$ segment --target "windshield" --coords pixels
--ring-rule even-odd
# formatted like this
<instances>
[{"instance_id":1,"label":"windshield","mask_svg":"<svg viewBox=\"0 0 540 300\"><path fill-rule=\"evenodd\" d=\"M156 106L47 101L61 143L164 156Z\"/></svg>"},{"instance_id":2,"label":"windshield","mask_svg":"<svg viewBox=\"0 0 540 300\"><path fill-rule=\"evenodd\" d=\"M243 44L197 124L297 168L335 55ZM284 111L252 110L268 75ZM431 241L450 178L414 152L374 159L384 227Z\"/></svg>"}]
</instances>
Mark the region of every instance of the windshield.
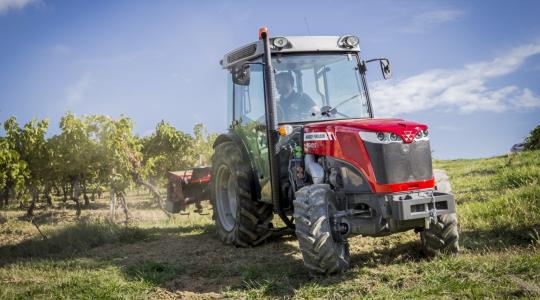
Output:
<instances>
[{"instance_id":1,"label":"windshield","mask_svg":"<svg viewBox=\"0 0 540 300\"><path fill-rule=\"evenodd\" d=\"M320 54L316 55L299 55L277 56L273 57L273 65L276 70L276 79L278 119L280 123L353 118L365 118L369 117L368 103L358 68L357 56L353 54Z\"/></svg>"}]
</instances>

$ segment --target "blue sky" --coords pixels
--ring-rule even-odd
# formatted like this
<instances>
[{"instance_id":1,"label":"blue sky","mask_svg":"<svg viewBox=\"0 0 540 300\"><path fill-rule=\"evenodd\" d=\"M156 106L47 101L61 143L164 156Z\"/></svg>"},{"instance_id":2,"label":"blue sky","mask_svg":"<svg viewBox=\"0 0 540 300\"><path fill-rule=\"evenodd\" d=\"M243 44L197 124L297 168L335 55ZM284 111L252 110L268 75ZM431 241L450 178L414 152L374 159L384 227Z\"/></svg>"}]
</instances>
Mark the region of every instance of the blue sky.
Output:
<instances>
[{"instance_id":1,"label":"blue sky","mask_svg":"<svg viewBox=\"0 0 540 300\"><path fill-rule=\"evenodd\" d=\"M256 39L258 27L267 26L274 35L333 35L354 34L360 37L363 58L387 57L392 61L393 79L383 82L376 66L372 66L368 76L376 117L397 117L428 123L432 133L432 146L435 158L471 158L505 154L513 144L521 141L540 120L540 1L209 1L100 1L0 0L0 121L14 114L22 123L34 118L50 118L50 134L58 132L58 120L68 110L79 114L108 114L116 117L122 114L133 118L137 134L149 134L161 118L190 133L194 123L202 122L213 132L223 132L226 127L226 77L218 62L227 51Z\"/></svg>"}]
</instances>

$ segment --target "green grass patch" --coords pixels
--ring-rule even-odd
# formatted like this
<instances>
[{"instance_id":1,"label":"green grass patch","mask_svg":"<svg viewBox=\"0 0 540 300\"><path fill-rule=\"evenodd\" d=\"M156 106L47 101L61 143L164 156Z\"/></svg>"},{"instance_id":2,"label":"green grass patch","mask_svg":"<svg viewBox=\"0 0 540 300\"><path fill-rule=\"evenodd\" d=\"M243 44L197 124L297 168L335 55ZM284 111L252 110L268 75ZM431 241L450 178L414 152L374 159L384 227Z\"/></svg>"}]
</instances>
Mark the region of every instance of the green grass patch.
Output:
<instances>
[{"instance_id":1,"label":"green grass patch","mask_svg":"<svg viewBox=\"0 0 540 300\"><path fill-rule=\"evenodd\" d=\"M144 281L127 279L120 268L105 261L96 261L88 259L78 259L74 260L42 260L17 263L0 268L0 299L30 299L34 298L47 299L133 299L150 298L153 286Z\"/></svg>"},{"instance_id":2,"label":"green grass patch","mask_svg":"<svg viewBox=\"0 0 540 300\"><path fill-rule=\"evenodd\" d=\"M137 264L129 266L126 270L126 274L131 278L137 280L141 280L147 282L151 284L155 284L159 285L181 274L185 273L186 267L179 262L174 263L174 264L162 262L146 261Z\"/></svg>"},{"instance_id":3,"label":"green grass patch","mask_svg":"<svg viewBox=\"0 0 540 300\"><path fill-rule=\"evenodd\" d=\"M516 228L540 226L540 186L534 185L530 185L508 191L498 196L494 196L490 202L476 202L466 203L459 207L459 211L462 229L467 230L489 230L512 229Z\"/></svg>"},{"instance_id":4,"label":"green grass patch","mask_svg":"<svg viewBox=\"0 0 540 300\"><path fill-rule=\"evenodd\" d=\"M493 184L495 189L500 190L507 188L518 188L522 186L535 185L539 185L540 173L540 165L531 165L527 166L509 166L501 169L494 177Z\"/></svg>"},{"instance_id":5,"label":"green grass patch","mask_svg":"<svg viewBox=\"0 0 540 300\"><path fill-rule=\"evenodd\" d=\"M14 245L6 245L0 248L0 260L8 258L37 257L45 257L55 255L73 255L83 253L95 247L111 243L129 243L140 242L148 239L148 235L146 231L140 228L134 227L128 227L102 222L93 222L81 221L74 224L66 225L60 228L45 230L46 240L42 239L40 235Z\"/></svg>"},{"instance_id":6,"label":"green grass patch","mask_svg":"<svg viewBox=\"0 0 540 300\"><path fill-rule=\"evenodd\" d=\"M528 186L536 186L540 185L540 151L528 151L520 153L484 159L464 160L434 161L434 167L446 170L448 172L458 203L473 202L482 202L489 201L513 189Z\"/></svg>"},{"instance_id":7,"label":"green grass patch","mask_svg":"<svg viewBox=\"0 0 540 300\"><path fill-rule=\"evenodd\" d=\"M530 251L522 250L508 250L504 252L494 252L483 255L476 254L457 257L448 256L429 261L409 261L392 264L382 264L376 267L370 267L358 265L343 275L339 276L306 279L301 277L285 276L271 280L267 279L250 281L241 289L229 291L226 295L232 298L245 297L249 298L278 297L298 299L335 299L346 298L350 299L363 298L390 299L445 298L466 298L531 297L540 296L538 288L539 280L537 273L540 269L540 253L534 249Z\"/></svg>"}]
</instances>

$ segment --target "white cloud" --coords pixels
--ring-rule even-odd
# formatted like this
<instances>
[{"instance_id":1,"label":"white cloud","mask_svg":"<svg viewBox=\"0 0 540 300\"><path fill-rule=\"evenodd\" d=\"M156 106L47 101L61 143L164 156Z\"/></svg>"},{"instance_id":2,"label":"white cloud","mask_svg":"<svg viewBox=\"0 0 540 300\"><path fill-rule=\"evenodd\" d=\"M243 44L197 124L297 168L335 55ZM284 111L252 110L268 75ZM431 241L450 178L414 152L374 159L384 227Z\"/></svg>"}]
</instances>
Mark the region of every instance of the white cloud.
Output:
<instances>
[{"instance_id":1,"label":"white cloud","mask_svg":"<svg viewBox=\"0 0 540 300\"><path fill-rule=\"evenodd\" d=\"M70 104L77 104L82 102L84 98L85 95L89 89L91 85L90 75L84 75L83 77L72 86L67 89L66 97Z\"/></svg>"},{"instance_id":2,"label":"white cloud","mask_svg":"<svg viewBox=\"0 0 540 300\"><path fill-rule=\"evenodd\" d=\"M30 4L35 4L40 2L40 0L0 0L0 14L4 13L10 10L12 10L21 9Z\"/></svg>"},{"instance_id":3,"label":"white cloud","mask_svg":"<svg viewBox=\"0 0 540 300\"><path fill-rule=\"evenodd\" d=\"M487 83L492 79L510 74L522 66L526 59L540 53L540 42L520 46L513 49L507 53L492 60L466 65L462 68L453 70L443 69L430 70L414 76L400 80L377 81L372 86L375 112L380 115L389 116L438 108L455 110L466 113L481 111L503 112L512 109L531 109L540 107L540 97L529 89L510 85L497 88L488 88Z\"/></svg>"},{"instance_id":4,"label":"white cloud","mask_svg":"<svg viewBox=\"0 0 540 300\"><path fill-rule=\"evenodd\" d=\"M411 23L401 29L402 32L413 33L424 33L430 30L434 26L444 23L455 21L464 15L464 11L458 10L456 9L442 8L428 11L415 15L412 20Z\"/></svg>"}]
</instances>

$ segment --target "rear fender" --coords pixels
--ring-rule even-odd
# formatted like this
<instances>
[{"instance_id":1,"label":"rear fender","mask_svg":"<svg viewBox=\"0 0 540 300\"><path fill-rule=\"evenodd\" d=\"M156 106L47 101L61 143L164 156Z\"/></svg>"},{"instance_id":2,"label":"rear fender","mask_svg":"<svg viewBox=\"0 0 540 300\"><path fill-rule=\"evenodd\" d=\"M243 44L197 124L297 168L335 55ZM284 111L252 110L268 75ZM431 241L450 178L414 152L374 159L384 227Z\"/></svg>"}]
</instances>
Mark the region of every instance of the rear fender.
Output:
<instances>
[{"instance_id":1,"label":"rear fender","mask_svg":"<svg viewBox=\"0 0 540 300\"><path fill-rule=\"evenodd\" d=\"M219 135L216 139L213 144L214 149L219 145L226 142L231 142L235 143L240 150L242 154L242 160L249 162L251 172L250 181L251 181L252 199L255 201L260 199L261 188L259 183L257 179L258 179L258 175L248 153L248 149L244 142L238 134L231 130L229 132Z\"/></svg>"}]
</instances>

